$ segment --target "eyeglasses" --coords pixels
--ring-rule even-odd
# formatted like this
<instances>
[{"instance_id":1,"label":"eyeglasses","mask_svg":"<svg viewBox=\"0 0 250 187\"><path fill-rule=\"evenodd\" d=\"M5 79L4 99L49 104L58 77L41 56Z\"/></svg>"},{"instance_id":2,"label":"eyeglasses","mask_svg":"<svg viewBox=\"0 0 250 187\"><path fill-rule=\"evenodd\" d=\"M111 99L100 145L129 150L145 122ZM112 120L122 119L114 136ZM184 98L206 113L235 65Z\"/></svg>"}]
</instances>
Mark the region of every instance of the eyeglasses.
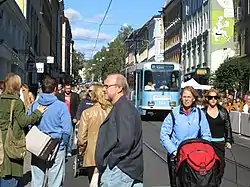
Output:
<instances>
[{"instance_id":1,"label":"eyeglasses","mask_svg":"<svg viewBox=\"0 0 250 187\"><path fill-rule=\"evenodd\" d=\"M217 100L221 97L217 96L207 96L208 100L212 100L214 98L216 100Z\"/></svg>"},{"instance_id":2,"label":"eyeglasses","mask_svg":"<svg viewBox=\"0 0 250 187\"><path fill-rule=\"evenodd\" d=\"M103 87L107 89L110 87L115 86L119 86L117 84L113 84L109 85L104 84Z\"/></svg>"}]
</instances>

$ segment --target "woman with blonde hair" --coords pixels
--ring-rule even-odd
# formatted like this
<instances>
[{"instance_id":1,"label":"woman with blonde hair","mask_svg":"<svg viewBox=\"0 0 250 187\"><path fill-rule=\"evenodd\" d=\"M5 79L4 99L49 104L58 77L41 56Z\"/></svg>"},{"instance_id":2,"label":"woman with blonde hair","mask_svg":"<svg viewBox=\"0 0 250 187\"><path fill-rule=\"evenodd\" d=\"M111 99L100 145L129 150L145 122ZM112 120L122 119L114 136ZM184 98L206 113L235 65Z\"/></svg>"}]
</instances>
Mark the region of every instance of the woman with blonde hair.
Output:
<instances>
[{"instance_id":1,"label":"woman with blonde hair","mask_svg":"<svg viewBox=\"0 0 250 187\"><path fill-rule=\"evenodd\" d=\"M93 103L93 106L83 111L81 116L79 125L77 139L78 137L78 143L77 143L79 151L81 155L84 155L83 162L83 166L88 168L88 174L89 182L91 182L92 177L94 173L98 173L97 168L96 170L95 156L95 152L96 144L98 136L99 128L107 116L111 109L111 103L104 98L103 87L101 84L93 84L93 89L91 93L91 99Z\"/></svg>"},{"instance_id":2,"label":"woman with blonde hair","mask_svg":"<svg viewBox=\"0 0 250 187\"><path fill-rule=\"evenodd\" d=\"M221 162L220 182L220 184L224 173L225 163L225 147L232 149L231 148L233 142L232 131L229 114L227 110L222 106L219 103L220 98L220 94L218 90L212 88L206 92L205 97L206 106L202 109L205 114L209 124L211 132L212 138L212 144L218 157L220 158Z\"/></svg>"},{"instance_id":3,"label":"woman with blonde hair","mask_svg":"<svg viewBox=\"0 0 250 187\"><path fill-rule=\"evenodd\" d=\"M2 141L4 146L8 127L9 126L11 113L12 113L12 124L13 134L16 138L20 137L24 134L24 130L29 124L33 124L39 121L43 113L47 108L43 106L39 106L30 116L27 116L24 105L18 95L20 91L21 85L21 78L17 75L11 73L6 76L4 83L4 88L3 92L0 96L0 133L2 133ZM23 176L23 159L17 160L9 158L7 153L4 148L4 155L3 162L0 166L0 186L9 187L16 187L18 182L20 181Z\"/></svg>"},{"instance_id":4,"label":"woman with blonde hair","mask_svg":"<svg viewBox=\"0 0 250 187\"><path fill-rule=\"evenodd\" d=\"M29 88L27 84L22 84L21 89L22 94L23 96L23 100L25 107L26 111L28 111L31 105L35 100L33 95L29 90Z\"/></svg>"}]
</instances>

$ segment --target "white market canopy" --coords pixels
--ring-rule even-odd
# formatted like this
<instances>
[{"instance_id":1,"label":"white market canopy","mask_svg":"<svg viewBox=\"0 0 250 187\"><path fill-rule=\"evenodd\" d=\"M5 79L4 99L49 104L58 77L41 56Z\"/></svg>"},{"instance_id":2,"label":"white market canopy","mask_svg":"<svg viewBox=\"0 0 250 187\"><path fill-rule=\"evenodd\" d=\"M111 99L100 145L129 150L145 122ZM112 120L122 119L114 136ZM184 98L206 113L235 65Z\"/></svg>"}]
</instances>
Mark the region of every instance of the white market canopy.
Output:
<instances>
[{"instance_id":1,"label":"white market canopy","mask_svg":"<svg viewBox=\"0 0 250 187\"><path fill-rule=\"evenodd\" d=\"M182 82L181 84L181 88L183 88L187 86L191 86L195 89L206 90L208 90L213 87L209 85L202 85L197 82L192 78L193 79L191 79L186 82Z\"/></svg>"}]
</instances>

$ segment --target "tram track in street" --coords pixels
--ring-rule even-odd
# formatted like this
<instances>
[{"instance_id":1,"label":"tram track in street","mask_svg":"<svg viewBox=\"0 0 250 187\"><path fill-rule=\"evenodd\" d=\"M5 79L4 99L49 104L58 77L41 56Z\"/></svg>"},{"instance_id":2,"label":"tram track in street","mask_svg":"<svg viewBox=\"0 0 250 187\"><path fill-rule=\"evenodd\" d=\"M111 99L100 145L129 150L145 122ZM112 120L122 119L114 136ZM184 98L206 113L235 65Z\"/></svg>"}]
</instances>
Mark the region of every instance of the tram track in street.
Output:
<instances>
[{"instance_id":1,"label":"tram track in street","mask_svg":"<svg viewBox=\"0 0 250 187\"><path fill-rule=\"evenodd\" d=\"M167 155L164 155L158 151L157 152L157 148L155 148L148 142L144 140L143 144L144 144L145 148L146 147L166 164L168 164L167 159ZM225 157L225 161L230 164L237 167L238 169L242 169L247 172L250 172L250 167L237 162L231 159ZM154 127L155 130L158 134L160 130L160 126L150 121L144 121L145 124L145 122L147 123ZM237 145L246 149L250 150L250 148L247 146L245 146L236 142L235 145ZM232 182L236 184L235 181L232 180L224 177L224 180L226 180L230 182ZM238 183L238 186L245 186L243 185L242 185Z\"/></svg>"},{"instance_id":2,"label":"tram track in street","mask_svg":"<svg viewBox=\"0 0 250 187\"><path fill-rule=\"evenodd\" d=\"M250 171L250 167L243 165L237 162L236 161L237 167L238 167L242 168L248 171ZM236 142L235 143L235 144L250 150L250 148L249 147ZM230 163L235 164L235 161L232 160L228 158L225 158L226 161ZM155 127L157 127L160 131L160 128L156 125L153 123L149 121L146 122L149 123Z\"/></svg>"}]
</instances>

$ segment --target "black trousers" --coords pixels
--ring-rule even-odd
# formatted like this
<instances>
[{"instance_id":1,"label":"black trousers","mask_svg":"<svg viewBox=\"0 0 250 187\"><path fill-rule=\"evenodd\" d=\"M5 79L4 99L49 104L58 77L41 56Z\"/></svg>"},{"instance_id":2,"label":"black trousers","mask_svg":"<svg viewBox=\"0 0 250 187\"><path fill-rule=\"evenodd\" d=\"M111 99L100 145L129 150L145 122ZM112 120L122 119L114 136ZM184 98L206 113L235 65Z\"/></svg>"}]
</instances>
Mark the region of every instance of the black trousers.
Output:
<instances>
[{"instance_id":1,"label":"black trousers","mask_svg":"<svg viewBox=\"0 0 250 187\"><path fill-rule=\"evenodd\" d=\"M94 173L95 167L96 166L90 166L92 167L87 167L86 170L87 170L87 174L89 182L90 183L92 179Z\"/></svg>"},{"instance_id":2,"label":"black trousers","mask_svg":"<svg viewBox=\"0 0 250 187\"><path fill-rule=\"evenodd\" d=\"M177 163L173 157L168 156L167 158L168 164L169 173L170 185L172 187L177 187L176 182L176 171Z\"/></svg>"},{"instance_id":3,"label":"black trousers","mask_svg":"<svg viewBox=\"0 0 250 187\"><path fill-rule=\"evenodd\" d=\"M218 178L219 176L219 184L221 184L223 175L224 175L225 163L225 142L212 142L212 144L214 148L215 152L221 161L221 163L220 172Z\"/></svg>"}]
</instances>

